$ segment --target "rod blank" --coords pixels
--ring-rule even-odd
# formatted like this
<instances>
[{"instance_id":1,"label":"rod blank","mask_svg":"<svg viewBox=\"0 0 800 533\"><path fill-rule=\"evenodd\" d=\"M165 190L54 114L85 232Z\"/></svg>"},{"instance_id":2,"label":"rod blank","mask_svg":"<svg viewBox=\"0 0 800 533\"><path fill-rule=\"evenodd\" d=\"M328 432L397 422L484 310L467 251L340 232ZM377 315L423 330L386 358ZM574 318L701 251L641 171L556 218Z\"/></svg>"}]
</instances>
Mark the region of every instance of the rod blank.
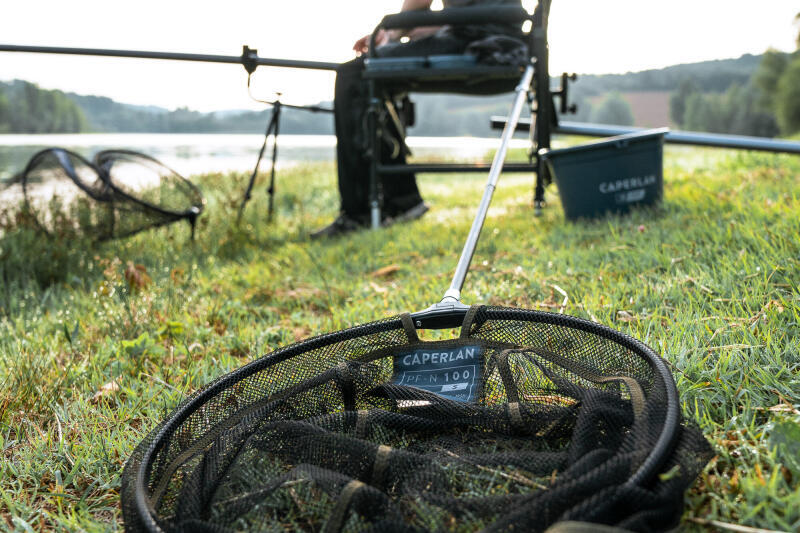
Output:
<instances>
[{"instance_id":1,"label":"rod blank","mask_svg":"<svg viewBox=\"0 0 800 533\"><path fill-rule=\"evenodd\" d=\"M106 49L55 47L0 44L0 52L16 52L75 55L133 58L167 60L236 64L244 65L248 63L260 66L268 66L318 70L337 70L339 63L269 58L262 58L255 55L231 56L165 52Z\"/></svg>"},{"instance_id":2,"label":"rod blank","mask_svg":"<svg viewBox=\"0 0 800 533\"><path fill-rule=\"evenodd\" d=\"M781 153L800 154L800 142L759 137L708 133L675 130L667 132L664 138L666 143L675 144L740 149ZM563 134L602 137L613 136L642 131L646 128L561 121L553 131ZM506 122L506 117L492 117L492 128L502 128ZM521 131L528 131L530 127L530 119L520 119L517 129Z\"/></svg>"}]
</instances>

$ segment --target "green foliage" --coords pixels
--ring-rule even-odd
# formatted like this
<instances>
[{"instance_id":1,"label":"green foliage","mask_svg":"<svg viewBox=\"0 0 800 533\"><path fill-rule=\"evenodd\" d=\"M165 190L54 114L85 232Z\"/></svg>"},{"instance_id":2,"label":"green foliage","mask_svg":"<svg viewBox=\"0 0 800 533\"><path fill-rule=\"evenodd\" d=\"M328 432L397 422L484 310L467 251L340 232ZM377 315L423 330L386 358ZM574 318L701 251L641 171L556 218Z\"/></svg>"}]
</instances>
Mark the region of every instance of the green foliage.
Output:
<instances>
[{"instance_id":1,"label":"green foliage","mask_svg":"<svg viewBox=\"0 0 800 533\"><path fill-rule=\"evenodd\" d=\"M626 126L633 125L634 121L632 110L628 102L618 93L613 93L608 96L592 111L591 122L603 124L620 125Z\"/></svg>"},{"instance_id":2,"label":"green foliage","mask_svg":"<svg viewBox=\"0 0 800 533\"><path fill-rule=\"evenodd\" d=\"M752 85L741 86L735 85L722 94L715 93L707 94L696 92L690 94L686 100L684 115L681 124L686 130L718 133L772 137L778 133L778 128L773 114L763 109L758 102L759 94Z\"/></svg>"},{"instance_id":3,"label":"green foliage","mask_svg":"<svg viewBox=\"0 0 800 533\"><path fill-rule=\"evenodd\" d=\"M184 108L179 108L173 111L153 106L138 106L116 102L107 97L79 95L70 93L66 95L82 109L92 130L106 132L183 133L201 132L206 133L248 133L263 132L269 119L271 109L257 112L237 111L218 113L203 113ZM313 114L306 111L284 108L281 117L281 132L291 134L333 134L333 118L327 114ZM329 103L322 105L333 106Z\"/></svg>"},{"instance_id":4,"label":"green foliage","mask_svg":"<svg viewBox=\"0 0 800 533\"><path fill-rule=\"evenodd\" d=\"M18 283L27 284L34 281L38 287L45 288L64 281L80 274L80 266L86 262L92 249L92 243L87 239L74 236L68 239L49 238L42 235L41 231L31 226L22 226L5 232L0 239L0 279L4 283Z\"/></svg>"},{"instance_id":5,"label":"green foliage","mask_svg":"<svg viewBox=\"0 0 800 533\"><path fill-rule=\"evenodd\" d=\"M745 84L759 65L762 56L746 54L736 59L716 60L670 66L662 69L655 69L623 74L597 75L581 75L575 85L576 89L589 96L595 96L611 92L646 91L673 91L679 88L684 80L691 79L700 92L719 92L724 91L734 84Z\"/></svg>"},{"instance_id":6,"label":"green foliage","mask_svg":"<svg viewBox=\"0 0 800 533\"><path fill-rule=\"evenodd\" d=\"M10 130L10 111L8 99L2 91L2 89L0 86L0 133L8 133Z\"/></svg>"},{"instance_id":7,"label":"green foliage","mask_svg":"<svg viewBox=\"0 0 800 533\"><path fill-rule=\"evenodd\" d=\"M798 33L796 39L796 45L798 50L800 50L800 12L798 12L798 13L795 17L794 22L798 29Z\"/></svg>"},{"instance_id":8,"label":"green foliage","mask_svg":"<svg viewBox=\"0 0 800 533\"><path fill-rule=\"evenodd\" d=\"M777 117L781 130L784 134L789 135L800 132L800 56L798 56L788 65L785 71L779 80L775 96L775 106Z\"/></svg>"},{"instance_id":9,"label":"green foliage","mask_svg":"<svg viewBox=\"0 0 800 533\"><path fill-rule=\"evenodd\" d=\"M687 101L691 95L698 93L697 85L691 80L687 78L681 82L678 88L670 97L670 117L672 122L680 126L683 124L686 113Z\"/></svg>"},{"instance_id":10,"label":"green foliage","mask_svg":"<svg viewBox=\"0 0 800 533\"><path fill-rule=\"evenodd\" d=\"M770 433L770 446L777 452L780 459L792 471L793 475L800 476L800 424L791 420L779 420L772 427Z\"/></svg>"},{"instance_id":11,"label":"green foliage","mask_svg":"<svg viewBox=\"0 0 800 533\"><path fill-rule=\"evenodd\" d=\"M80 108L62 92L57 90L44 90L32 83L21 81L16 81L9 85L0 84L0 131L12 133L77 133L87 130L86 120Z\"/></svg>"},{"instance_id":12,"label":"green foliage","mask_svg":"<svg viewBox=\"0 0 800 533\"><path fill-rule=\"evenodd\" d=\"M760 97L759 102L765 109L774 110L775 106L775 97L779 81L789 63L789 58L787 54L770 48L763 56L762 60L753 76L753 82L760 92Z\"/></svg>"},{"instance_id":13,"label":"green foliage","mask_svg":"<svg viewBox=\"0 0 800 533\"><path fill-rule=\"evenodd\" d=\"M46 286L35 281L31 271L53 261L42 244L20 238L14 252L1 255L0 264L14 275L0 282L0 522L21 530L91 531L120 529L119 478L123 463L143 437L182 400L216 378L294 340L421 308L439 300L448 283L486 180L480 174L421 176L420 185L433 210L422 220L327 241L308 241L308 232L330 221L338 209L334 165L329 163L281 171L275 224L266 224L266 179L260 178L240 229L232 224L246 176L239 174L198 177L209 198L194 243L183 223L88 249L80 243L64 243L75 255L56 264L62 274ZM717 454L687 495L683 531L698 530L694 517L781 531L796 531L800 522L800 477L789 460L796 455L800 381L800 214L800 161L797 157L665 146L665 201L661 208L587 222L565 223L554 187L548 191L550 206L535 220L530 205L531 176L503 174L464 289L464 301L559 311L597 321L648 343L670 362L685 416L700 426ZM124 278L127 263L141 265L153 281L134 292ZM404 265L389 278L373 274L387 265ZM554 285L569 296L566 304Z\"/></svg>"}]
</instances>

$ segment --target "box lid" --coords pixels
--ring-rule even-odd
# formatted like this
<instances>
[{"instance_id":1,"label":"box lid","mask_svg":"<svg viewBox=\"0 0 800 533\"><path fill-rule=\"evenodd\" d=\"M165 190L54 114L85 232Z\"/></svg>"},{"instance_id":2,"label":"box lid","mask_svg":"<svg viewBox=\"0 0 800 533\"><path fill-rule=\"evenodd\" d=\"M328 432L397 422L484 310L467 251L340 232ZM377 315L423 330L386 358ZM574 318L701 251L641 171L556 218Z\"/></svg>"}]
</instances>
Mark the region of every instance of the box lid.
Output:
<instances>
[{"instance_id":1,"label":"box lid","mask_svg":"<svg viewBox=\"0 0 800 533\"><path fill-rule=\"evenodd\" d=\"M544 149L540 150L539 154L546 159L556 158L564 154L585 153L591 151L612 148L623 148L631 144L658 138L663 141L663 138L668 132L670 128L664 127L634 132L607 138L574 146L556 149Z\"/></svg>"}]
</instances>

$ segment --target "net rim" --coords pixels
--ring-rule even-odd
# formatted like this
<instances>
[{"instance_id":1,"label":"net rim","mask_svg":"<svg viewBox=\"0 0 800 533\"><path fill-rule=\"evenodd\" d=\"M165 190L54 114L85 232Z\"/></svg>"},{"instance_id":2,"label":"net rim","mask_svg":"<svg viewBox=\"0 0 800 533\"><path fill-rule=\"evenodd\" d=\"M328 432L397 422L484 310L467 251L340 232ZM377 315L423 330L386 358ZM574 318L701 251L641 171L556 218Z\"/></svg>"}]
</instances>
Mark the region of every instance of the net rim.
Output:
<instances>
[{"instance_id":1,"label":"net rim","mask_svg":"<svg viewBox=\"0 0 800 533\"><path fill-rule=\"evenodd\" d=\"M93 158L95 167L101 170L100 174L104 182L112 189L113 193L125 199L157 212L162 215L180 218L195 218L202 213L206 204L206 200L200 189L196 185L176 171L153 157L136 151L121 149L111 149L98 152ZM186 210L180 211L169 210L157 205L146 202L128 193L115 184L110 172L105 167L106 159L113 154L118 154L135 156L159 165L171 172L190 188L193 194L200 202L193 203L192 207Z\"/></svg>"},{"instance_id":2,"label":"net rim","mask_svg":"<svg viewBox=\"0 0 800 533\"><path fill-rule=\"evenodd\" d=\"M109 195L99 195L88 187L78 176L70 157L74 158L91 169L97 171L94 165L83 156L73 151L67 149L56 147L49 147L36 152L29 160L21 174L20 181L22 186L24 206L28 211L33 212L33 207L28 196L28 175L32 171L42 158L49 154L54 155L57 160L67 174L71 181L84 193L92 199L98 202L106 202L110 201ZM52 232L45 227L40 221L38 216L34 216L33 219L37 227L47 235L52 235ZM103 179L102 173L98 173L98 177L105 186L108 186L107 180Z\"/></svg>"},{"instance_id":3,"label":"net rim","mask_svg":"<svg viewBox=\"0 0 800 533\"><path fill-rule=\"evenodd\" d=\"M68 157L73 157L93 170L97 170L93 164L81 155L70 150L54 147L49 147L36 152L29 160L21 175L21 182L26 202L27 202L27 177L39 160L47 154L52 153L63 167L67 174L76 186L92 198L101 201L106 201L106 196L99 196L93 191L78 177L73 164ZM103 178L102 174L98 172L98 177L104 184L108 184Z\"/></svg>"},{"instance_id":4,"label":"net rim","mask_svg":"<svg viewBox=\"0 0 800 533\"><path fill-rule=\"evenodd\" d=\"M320 335L280 348L218 378L196 393L170 414L144 451L137 469L134 485L136 511L141 522L150 532L163 532L155 518L156 512L148 497L144 479L148 479L155 454L163 447L176 428L208 400L229 386L273 365L310 350L338 342L402 327L402 322L399 316ZM679 437L680 412L677 387L666 363L653 349L637 339L609 327L577 317L549 312L506 307L482 306L485 316L484 321L508 319L516 315L519 321L542 323L566 327L593 334L619 344L640 356L649 364L663 384L666 392L666 414L663 426L655 445L644 461L625 483L626 486L644 486L652 480L671 452Z\"/></svg>"}]
</instances>

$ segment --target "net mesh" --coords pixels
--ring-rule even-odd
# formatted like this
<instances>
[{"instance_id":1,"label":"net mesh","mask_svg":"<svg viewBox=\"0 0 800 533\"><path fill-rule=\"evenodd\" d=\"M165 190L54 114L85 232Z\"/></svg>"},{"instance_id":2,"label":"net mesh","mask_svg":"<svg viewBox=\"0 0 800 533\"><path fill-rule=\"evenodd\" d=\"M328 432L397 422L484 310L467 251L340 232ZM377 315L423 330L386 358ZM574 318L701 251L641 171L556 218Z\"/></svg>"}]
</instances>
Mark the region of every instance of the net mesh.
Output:
<instances>
[{"instance_id":1,"label":"net mesh","mask_svg":"<svg viewBox=\"0 0 800 533\"><path fill-rule=\"evenodd\" d=\"M558 521L575 520L606 524L637 531L662 531L675 526L683 508L683 493L710 457L710 448L698 430L682 422L670 427L669 388L661 361L649 348L610 329L574 318L518 309L481 307L458 340L420 342L405 320L394 318L319 337L280 349L210 384L183 403L138 446L127 463L122 477L122 505L126 528L131 531L265 531L288 530L339 531L543 531ZM473 402L458 401L425 389L397 383L396 357L415 351L451 349L480 346L480 382Z\"/></svg>"},{"instance_id":2,"label":"net mesh","mask_svg":"<svg viewBox=\"0 0 800 533\"><path fill-rule=\"evenodd\" d=\"M144 230L180 220L188 220L193 226L205 203L199 189L186 179L149 156L130 151L105 151L97 154L93 164L78 154L59 148L49 148L35 154L30 160L19 181L22 187L26 212L44 232L57 237L78 234L97 240L103 240L129 236Z\"/></svg>"},{"instance_id":3,"label":"net mesh","mask_svg":"<svg viewBox=\"0 0 800 533\"><path fill-rule=\"evenodd\" d=\"M114 234L118 237L130 235L149 228L163 225L180 220L188 220L194 228L194 222L204 207L205 201L199 189L187 179L157 160L144 154L125 150L108 150L97 153L94 159L96 166L106 175L113 194L114 208Z\"/></svg>"},{"instance_id":4,"label":"net mesh","mask_svg":"<svg viewBox=\"0 0 800 533\"><path fill-rule=\"evenodd\" d=\"M111 193L108 185L101 177L92 164L79 155L65 150L55 149L48 149L37 153L30 160L20 179L23 191L26 211L43 231L53 236L62 237L77 233L104 238L108 237L113 213L110 208Z\"/></svg>"}]
</instances>

